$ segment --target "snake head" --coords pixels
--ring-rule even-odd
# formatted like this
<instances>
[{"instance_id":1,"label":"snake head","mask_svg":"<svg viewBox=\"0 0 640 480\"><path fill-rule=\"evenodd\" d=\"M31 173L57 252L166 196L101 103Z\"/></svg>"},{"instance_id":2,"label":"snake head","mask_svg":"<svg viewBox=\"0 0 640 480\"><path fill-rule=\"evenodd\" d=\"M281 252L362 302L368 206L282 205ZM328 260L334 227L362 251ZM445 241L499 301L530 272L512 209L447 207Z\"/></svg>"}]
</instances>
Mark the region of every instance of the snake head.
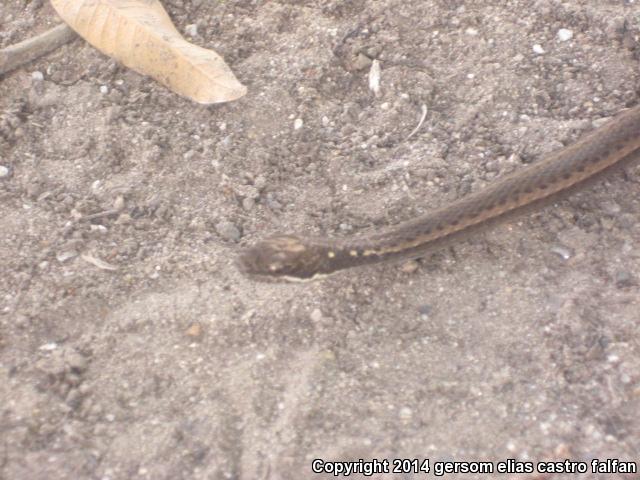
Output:
<instances>
[{"instance_id":1,"label":"snake head","mask_svg":"<svg viewBox=\"0 0 640 480\"><path fill-rule=\"evenodd\" d=\"M295 236L287 235L273 237L260 242L242 252L238 259L239 268L246 274L263 280L304 281L316 279L323 274L322 267L324 260L330 253L326 247L310 244Z\"/></svg>"}]
</instances>

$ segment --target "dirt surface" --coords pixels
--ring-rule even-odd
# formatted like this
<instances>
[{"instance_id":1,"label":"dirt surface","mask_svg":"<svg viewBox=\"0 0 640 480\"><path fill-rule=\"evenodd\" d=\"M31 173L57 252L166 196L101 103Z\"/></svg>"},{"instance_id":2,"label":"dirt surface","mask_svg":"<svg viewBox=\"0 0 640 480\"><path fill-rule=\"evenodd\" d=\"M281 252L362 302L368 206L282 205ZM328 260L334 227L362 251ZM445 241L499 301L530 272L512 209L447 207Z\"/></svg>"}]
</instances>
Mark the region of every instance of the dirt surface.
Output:
<instances>
[{"instance_id":1,"label":"dirt surface","mask_svg":"<svg viewBox=\"0 0 640 480\"><path fill-rule=\"evenodd\" d=\"M193 104L110 60L80 40L0 79L0 164L7 169L0 181L0 473L2 479L312 479L312 460L427 458L432 462L612 458L629 461L640 459L640 162L559 203L516 219L422 261L357 269L311 284L255 284L237 271L233 260L242 247L275 232L344 236L399 222L473 191L571 141L639 99L640 1L452 0L239 1L166 0L164 4L181 32L198 30L192 41L220 52L250 92L237 103L208 107ZM41 32L59 22L51 7L42 1L6 0L0 4L0 49ZM382 66L380 96L369 91L368 75L373 58ZM373 478L433 478L433 473L382 475ZM429 114L418 132L408 140L425 104ZM640 478L633 475L567 475L571 478ZM451 475L445 478L487 478L491 475Z\"/></svg>"}]
</instances>

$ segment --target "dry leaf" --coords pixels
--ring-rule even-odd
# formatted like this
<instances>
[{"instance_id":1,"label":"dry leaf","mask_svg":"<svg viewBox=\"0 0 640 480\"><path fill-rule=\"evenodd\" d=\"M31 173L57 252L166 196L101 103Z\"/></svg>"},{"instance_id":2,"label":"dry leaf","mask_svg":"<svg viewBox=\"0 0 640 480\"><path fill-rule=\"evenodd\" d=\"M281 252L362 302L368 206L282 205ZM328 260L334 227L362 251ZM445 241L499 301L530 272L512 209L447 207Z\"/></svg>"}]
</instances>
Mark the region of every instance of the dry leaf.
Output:
<instances>
[{"instance_id":1,"label":"dry leaf","mask_svg":"<svg viewBox=\"0 0 640 480\"><path fill-rule=\"evenodd\" d=\"M105 270L114 271L119 268L101 259L92 256L88 254L84 254L80 256L83 260L95 266L100 269Z\"/></svg>"},{"instance_id":2,"label":"dry leaf","mask_svg":"<svg viewBox=\"0 0 640 480\"><path fill-rule=\"evenodd\" d=\"M138 72L149 75L172 90L197 102L205 104L224 102L238 99L246 93L246 88L237 79L221 57L214 52L189 43L177 31L167 13L158 0L51 0L52 4L62 19L93 46Z\"/></svg>"}]
</instances>

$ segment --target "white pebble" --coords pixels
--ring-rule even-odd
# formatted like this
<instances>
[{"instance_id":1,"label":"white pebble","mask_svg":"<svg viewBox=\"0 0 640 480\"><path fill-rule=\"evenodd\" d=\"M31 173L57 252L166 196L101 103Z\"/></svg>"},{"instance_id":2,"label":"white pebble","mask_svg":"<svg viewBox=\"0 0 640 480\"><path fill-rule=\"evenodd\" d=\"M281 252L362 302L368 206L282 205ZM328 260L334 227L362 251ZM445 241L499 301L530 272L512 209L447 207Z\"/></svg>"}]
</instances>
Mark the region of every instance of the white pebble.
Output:
<instances>
[{"instance_id":1,"label":"white pebble","mask_svg":"<svg viewBox=\"0 0 640 480\"><path fill-rule=\"evenodd\" d=\"M294 122L294 130L298 130L302 128L304 124L303 120L299 118L296 118Z\"/></svg>"},{"instance_id":2,"label":"white pebble","mask_svg":"<svg viewBox=\"0 0 640 480\"><path fill-rule=\"evenodd\" d=\"M195 24L191 24L186 26L185 30L188 36L189 35L190 37L194 37L198 35L198 26Z\"/></svg>"},{"instance_id":3,"label":"white pebble","mask_svg":"<svg viewBox=\"0 0 640 480\"><path fill-rule=\"evenodd\" d=\"M374 93L376 97L380 95L380 90L381 68L379 60L373 60L369 74L369 86L370 90Z\"/></svg>"},{"instance_id":4,"label":"white pebble","mask_svg":"<svg viewBox=\"0 0 640 480\"><path fill-rule=\"evenodd\" d=\"M568 260L573 256L572 252L569 248L559 245L555 245L551 247L551 252L557 255L563 259L564 261Z\"/></svg>"},{"instance_id":5,"label":"white pebble","mask_svg":"<svg viewBox=\"0 0 640 480\"><path fill-rule=\"evenodd\" d=\"M310 315L310 319L314 322L319 322L323 319L323 315L321 311L322 310L316 309L313 310Z\"/></svg>"},{"instance_id":6,"label":"white pebble","mask_svg":"<svg viewBox=\"0 0 640 480\"><path fill-rule=\"evenodd\" d=\"M467 35L474 36L478 35L478 30L474 28L467 28L465 32Z\"/></svg>"},{"instance_id":7,"label":"white pebble","mask_svg":"<svg viewBox=\"0 0 640 480\"><path fill-rule=\"evenodd\" d=\"M326 116L323 116L322 118L322 122L323 126L328 127L330 123L330 119Z\"/></svg>"},{"instance_id":8,"label":"white pebble","mask_svg":"<svg viewBox=\"0 0 640 480\"><path fill-rule=\"evenodd\" d=\"M533 52L537 54L541 55L545 53L545 51L541 45L540 44L536 44L534 45L533 46Z\"/></svg>"},{"instance_id":9,"label":"white pebble","mask_svg":"<svg viewBox=\"0 0 640 480\"><path fill-rule=\"evenodd\" d=\"M38 71L34 71L31 75L33 80L36 81L42 81L44 80L44 76L42 72Z\"/></svg>"},{"instance_id":10,"label":"white pebble","mask_svg":"<svg viewBox=\"0 0 640 480\"><path fill-rule=\"evenodd\" d=\"M0 165L0 178L4 178L8 176L9 174L9 168L5 166Z\"/></svg>"},{"instance_id":11,"label":"white pebble","mask_svg":"<svg viewBox=\"0 0 640 480\"><path fill-rule=\"evenodd\" d=\"M572 30L561 28L557 33L558 39L563 42L569 40L573 38L573 32Z\"/></svg>"},{"instance_id":12,"label":"white pebble","mask_svg":"<svg viewBox=\"0 0 640 480\"><path fill-rule=\"evenodd\" d=\"M108 86L104 85L103 85L101 86L100 87L100 91L102 94L106 94L110 91L109 90Z\"/></svg>"},{"instance_id":13,"label":"white pebble","mask_svg":"<svg viewBox=\"0 0 640 480\"><path fill-rule=\"evenodd\" d=\"M400 418L404 420L409 420L413 415L413 413L411 409L407 407L404 407L400 409L399 414Z\"/></svg>"}]
</instances>

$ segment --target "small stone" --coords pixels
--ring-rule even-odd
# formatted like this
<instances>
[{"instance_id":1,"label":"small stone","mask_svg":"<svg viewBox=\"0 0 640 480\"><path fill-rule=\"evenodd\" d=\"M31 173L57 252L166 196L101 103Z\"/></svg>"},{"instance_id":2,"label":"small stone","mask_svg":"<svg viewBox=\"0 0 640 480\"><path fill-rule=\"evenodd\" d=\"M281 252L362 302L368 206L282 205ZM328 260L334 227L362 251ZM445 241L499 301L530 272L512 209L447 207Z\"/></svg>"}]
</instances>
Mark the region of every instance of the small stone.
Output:
<instances>
[{"instance_id":1,"label":"small stone","mask_svg":"<svg viewBox=\"0 0 640 480\"><path fill-rule=\"evenodd\" d=\"M545 53L545 51L541 45L539 44L534 44L532 50L533 48L533 52L539 55L541 55Z\"/></svg>"},{"instance_id":2,"label":"small stone","mask_svg":"<svg viewBox=\"0 0 640 480\"><path fill-rule=\"evenodd\" d=\"M296 118L294 122L294 130L298 130L302 128L304 124L303 120L299 118Z\"/></svg>"},{"instance_id":3,"label":"small stone","mask_svg":"<svg viewBox=\"0 0 640 480\"><path fill-rule=\"evenodd\" d=\"M44 80L44 76L42 72L38 71L33 71L35 72L32 72L31 76L34 81L42 81Z\"/></svg>"},{"instance_id":4,"label":"small stone","mask_svg":"<svg viewBox=\"0 0 640 480\"><path fill-rule=\"evenodd\" d=\"M245 210L248 211L252 210L254 208L255 204L255 200L247 197L242 201L242 205Z\"/></svg>"},{"instance_id":5,"label":"small stone","mask_svg":"<svg viewBox=\"0 0 640 480\"><path fill-rule=\"evenodd\" d=\"M466 34L471 36L475 36L479 33L477 29L473 28L467 28L465 31Z\"/></svg>"},{"instance_id":6,"label":"small stone","mask_svg":"<svg viewBox=\"0 0 640 480\"><path fill-rule=\"evenodd\" d=\"M185 33L191 37L196 37L198 34L198 28L197 24L190 24L185 27Z\"/></svg>"},{"instance_id":7,"label":"small stone","mask_svg":"<svg viewBox=\"0 0 640 480\"><path fill-rule=\"evenodd\" d=\"M259 176L255 179L254 184L254 186L259 190L263 190L266 186L267 182L266 178L263 176Z\"/></svg>"},{"instance_id":8,"label":"small stone","mask_svg":"<svg viewBox=\"0 0 640 480\"><path fill-rule=\"evenodd\" d=\"M215 228L218 234L222 239L235 242L239 241L241 237L241 233L239 229L232 222L226 221L222 221L215 225Z\"/></svg>"},{"instance_id":9,"label":"small stone","mask_svg":"<svg viewBox=\"0 0 640 480\"><path fill-rule=\"evenodd\" d=\"M423 304L418 307L418 311L421 316L428 317L430 314L432 310L432 308L431 306L427 304Z\"/></svg>"},{"instance_id":10,"label":"small stone","mask_svg":"<svg viewBox=\"0 0 640 480\"><path fill-rule=\"evenodd\" d=\"M399 417L403 420L409 420L413 417L413 413L411 409L407 407L404 407L400 409L399 413Z\"/></svg>"},{"instance_id":11,"label":"small stone","mask_svg":"<svg viewBox=\"0 0 640 480\"><path fill-rule=\"evenodd\" d=\"M5 178L9 176L10 171L8 167L0 165L0 178Z\"/></svg>"},{"instance_id":12,"label":"small stone","mask_svg":"<svg viewBox=\"0 0 640 480\"><path fill-rule=\"evenodd\" d=\"M109 87L105 85L101 85L100 87L100 91L102 94L106 94L109 93Z\"/></svg>"},{"instance_id":13,"label":"small stone","mask_svg":"<svg viewBox=\"0 0 640 480\"><path fill-rule=\"evenodd\" d=\"M552 253L556 254L564 260L569 260L573 255L573 251L568 247L561 245L555 245L550 248Z\"/></svg>"},{"instance_id":14,"label":"small stone","mask_svg":"<svg viewBox=\"0 0 640 480\"><path fill-rule=\"evenodd\" d=\"M353 62L352 67L356 70L364 70L370 67L370 66L372 62L371 58L362 53L359 53Z\"/></svg>"},{"instance_id":15,"label":"small stone","mask_svg":"<svg viewBox=\"0 0 640 480\"><path fill-rule=\"evenodd\" d=\"M65 362L71 370L80 373L85 372L88 366L87 361L85 357L76 351L66 352L65 358Z\"/></svg>"},{"instance_id":16,"label":"small stone","mask_svg":"<svg viewBox=\"0 0 640 480\"><path fill-rule=\"evenodd\" d=\"M327 116L323 116L322 119L322 125L325 127L329 126L330 122L330 120Z\"/></svg>"},{"instance_id":17,"label":"small stone","mask_svg":"<svg viewBox=\"0 0 640 480\"><path fill-rule=\"evenodd\" d=\"M131 216L127 213L121 213L116 220L116 224L121 225L123 225L130 224L132 220Z\"/></svg>"},{"instance_id":18,"label":"small stone","mask_svg":"<svg viewBox=\"0 0 640 480\"><path fill-rule=\"evenodd\" d=\"M323 315L321 311L322 310L316 309L313 310L310 315L310 319L314 322L318 323L319 322L323 319Z\"/></svg>"},{"instance_id":19,"label":"small stone","mask_svg":"<svg viewBox=\"0 0 640 480\"><path fill-rule=\"evenodd\" d=\"M615 283L618 288L622 288L634 286L636 284L635 280L633 276L630 272L622 270L616 273L615 276Z\"/></svg>"},{"instance_id":20,"label":"small stone","mask_svg":"<svg viewBox=\"0 0 640 480\"><path fill-rule=\"evenodd\" d=\"M561 28L563 29L558 30L557 35L558 39L563 42L569 40L573 38L573 32L572 30Z\"/></svg>"},{"instance_id":21,"label":"small stone","mask_svg":"<svg viewBox=\"0 0 640 480\"><path fill-rule=\"evenodd\" d=\"M199 338L202 334L202 326L198 323L194 323L189 326L189 327L185 332L187 336L194 338Z\"/></svg>"},{"instance_id":22,"label":"small stone","mask_svg":"<svg viewBox=\"0 0 640 480\"><path fill-rule=\"evenodd\" d=\"M125 205L125 203L124 199L122 195L119 195L114 202L113 206L114 210L118 211L119 212L123 210Z\"/></svg>"},{"instance_id":23,"label":"small stone","mask_svg":"<svg viewBox=\"0 0 640 480\"><path fill-rule=\"evenodd\" d=\"M403 272L409 274L415 273L418 270L419 266L418 262L414 260L409 260L402 265L401 270Z\"/></svg>"}]
</instances>

